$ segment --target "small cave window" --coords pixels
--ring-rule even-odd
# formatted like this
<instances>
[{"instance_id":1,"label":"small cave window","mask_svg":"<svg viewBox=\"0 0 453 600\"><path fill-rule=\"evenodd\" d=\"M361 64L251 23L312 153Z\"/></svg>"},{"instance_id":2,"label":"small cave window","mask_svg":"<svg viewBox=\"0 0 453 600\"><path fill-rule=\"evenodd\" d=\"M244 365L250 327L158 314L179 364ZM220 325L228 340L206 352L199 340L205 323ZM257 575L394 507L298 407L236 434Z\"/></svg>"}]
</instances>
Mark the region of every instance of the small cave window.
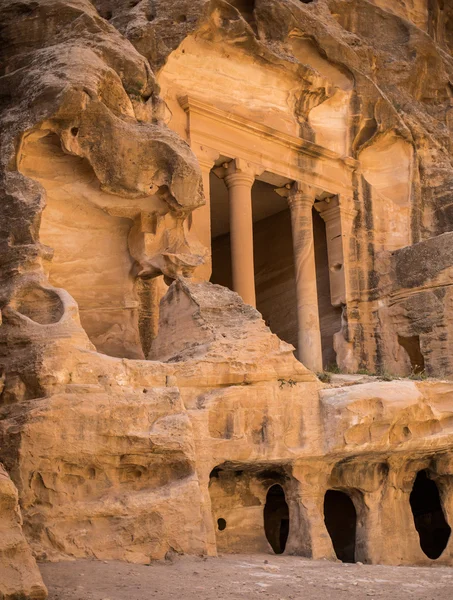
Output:
<instances>
[{"instance_id":1,"label":"small cave window","mask_svg":"<svg viewBox=\"0 0 453 600\"><path fill-rule=\"evenodd\" d=\"M277 554L282 554L285 549L289 532L289 509L286 502L284 490L279 484L274 484L268 491L266 499L266 503L264 509L264 524L266 537L273 550Z\"/></svg>"},{"instance_id":2,"label":"small cave window","mask_svg":"<svg viewBox=\"0 0 453 600\"><path fill-rule=\"evenodd\" d=\"M221 531L225 530L227 525L226 520L223 518L218 518L217 521L218 530Z\"/></svg>"},{"instance_id":3,"label":"small cave window","mask_svg":"<svg viewBox=\"0 0 453 600\"><path fill-rule=\"evenodd\" d=\"M424 372L425 368L425 364L424 357L421 351L420 343L420 339L418 335L416 336L405 337L398 335L398 342L401 347L405 350L408 355L410 360L412 373L417 374Z\"/></svg>"},{"instance_id":4,"label":"small cave window","mask_svg":"<svg viewBox=\"0 0 453 600\"><path fill-rule=\"evenodd\" d=\"M355 563L355 558L357 516L355 507L351 499L346 493L336 490L328 490L325 495L324 502L324 520L334 548L337 558L345 563Z\"/></svg>"},{"instance_id":5,"label":"small cave window","mask_svg":"<svg viewBox=\"0 0 453 600\"><path fill-rule=\"evenodd\" d=\"M438 488L435 482L429 478L427 471L421 471L417 473L410 497L410 504L413 515L415 527L419 535L421 550L431 559L436 559L440 557L447 545L451 533L451 529L447 522L442 508L440 496Z\"/></svg>"}]
</instances>

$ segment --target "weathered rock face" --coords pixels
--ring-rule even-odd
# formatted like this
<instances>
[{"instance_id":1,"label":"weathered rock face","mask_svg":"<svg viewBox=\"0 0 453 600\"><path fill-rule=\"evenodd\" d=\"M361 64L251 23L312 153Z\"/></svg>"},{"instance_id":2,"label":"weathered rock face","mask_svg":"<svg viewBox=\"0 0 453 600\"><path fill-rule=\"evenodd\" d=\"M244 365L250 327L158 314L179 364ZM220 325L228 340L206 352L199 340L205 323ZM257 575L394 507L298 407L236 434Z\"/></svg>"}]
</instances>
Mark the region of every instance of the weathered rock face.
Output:
<instances>
[{"instance_id":1,"label":"weathered rock face","mask_svg":"<svg viewBox=\"0 0 453 600\"><path fill-rule=\"evenodd\" d=\"M42 294L47 275L52 286L66 288L79 304L82 323L93 343L101 350L117 356L143 357L138 331L139 314L136 286L137 278L149 278L161 273L173 278L178 273L187 275L201 263L204 251L196 241L191 244L186 220L192 210L203 203L199 170L196 160L185 143L159 120L160 103L156 84L147 62L116 30L100 17L89 1L71 2L10 3L2 9L5 28L5 49L3 56L4 122L3 150L5 210L3 263L5 276L20 269L20 275L9 280L3 291L3 302L13 306L16 294ZM27 38L31 28L35 33L24 54L14 41ZM59 315L56 311L52 318L58 330ZM48 303L45 296L35 302Z\"/></svg>"},{"instance_id":2,"label":"weathered rock face","mask_svg":"<svg viewBox=\"0 0 453 600\"><path fill-rule=\"evenodd\" d=\"M0 532L1 536L0 549L0 570L1 574L0 585L0 594L2 599L9 600L25 596L33 600L44 600L47 596L47 591L44 585L29 546L22 531L22 519L18 503L18 495L17 490L1 464L0 467Z\"/></svg>"},{"instance_id":3,"label":"weathered rock face","mask_svg":"<svg viewBox=\"0 0 453 600\"><path fill-rule=\"evenodd\" d=\"M258 183L261 247L267 253L279 251L274 237L295 236L317 217L323 240L300 235L271 266L266 254L257 263L266 320L297 340L306 287L317 279L324 356L335 357L342 370L449 376L453 371L451 304L452 154L453 9L441 1L333 0L150 0L13 0L0 6L3 45L0 61L1 155L0 288L1 328L0 457L18 490L26 537L37 558L55 560L66 557L112 558L145 563L176 552L283 551L306 556L398 564L453 564L453 488L452 483L453 385L444 381L374 381L352 386L325 386L293 356L293 347L271 332L257 311L228 289L208 283L211 249L211 203L213 228L224 235L228 201L218 187ZM4 593L39 598L46 595L23 537L13 484L0 472L4 501L8 565L25 575ZM298 219L275 217L295 188L309 210ZM313 277L299 277L310 258ZM320 327L309 317L306 328Z\"/></svg>"},{"instance_id":4,"label":"weathered rock face","mask_svg":"<svg viewBox=\"0 0 453 600\"><path fill-rule=\"evenodd\" d=\"M451 361L444 359L449 343L448 299L438 301L436 323L427 323L422 332L419 321L425 321L423 306L405 308L408 293L395 277L388 288L386 261L390 254L412 245L412 259L417 265L424 262L436 236L451 230L450 200L452 191L451 138L452 23L451 8L443 2L410 1L317 0L309 3L298 0L200 0L196 2L140 2L129 5L113 0L96 1L99 12L124 34L155 69L169 111L166 118L172 128L190 141L190 130L177 99L187 94L204 99L214 106L300 136L358 161L353 177L351 200L342 199L344 211L351 213L351 227L341 260L346 287L342 326L338 321L335 345L339 365L352 372L359 368L407 375L418 366L400 338L414 337L428 375L451 374ZM438 288L439 266L431 255L431 274L422 287ZM275 88L271 101L263 80ZM311 162L303 167L317 170Z\"/></svg>"},{"instance_id":5,"label":"weathered rock face","mask_svg":"<svg viewBox=\"0 0 453 600\"><path fill-rule=\"evenodd\" d=\"M158 342L166 362L119 359L80 349L70 355L50 357L42 369L55 374L54 387L47 397L5 406L1 412L1 455L20 492L26 535L38 557L55 560L65 556L113 558L145 563L173 552L215 553L217 548L223 551L281 551L279 531L286 526L285 551L315 557L349 556L346 548L325 530L326 492L339 489L355 502L357 534L352 543L352 560L405 564L424 564L433 558L450 565L453 549L449 534L438 556L424 554L419 543L410 500L417 473L428 473L440 492L446 525L452 522L451 454L453 409L451 384L438 382L375 382L319 391L321 383L292 356L290 348L269 331L255 310L242 304L238 296L222 287L181 281L173 284L163 300Z\"/></svg>"},{"instance_id":6,"label":"weathered rock face","mask_svg":"<svg viewBox=\"0 0 453 600\"><path fill-rule=\"evenodd\" d=\"M143 562L164 557L169 551L206 553L212 531L208 494L209 472L228 456L233 460L249 459L251 453L265 461L292 455L290 448L309 444L299 426L304 418L308 426L317 416L311 412L319 383L292 355L292 348L272 334L253 308L245 306L236 294L218 286L180 282L171 286L162 310L158 344L165 344L166 363L113 359L88 350L77 349L70 355L49 357L42 370L55 376L48 397L3 407L1 425L2 458L19 485L28 538L39 557L53 559L66 555L121 559ZM293 397L289 391L298 384L301 392ZM182 331L190 344L180 347ZM167 309L177 320L167 320ZM227 326L235 317L236 328ZM176 321L179 338L173 335ZM228 444L234 447L225 454Z\"/></svg>"},{"instance_id":7,"label":"weathered rock face","mask_svg":"<svg viewBox=\"0 0 453 600\"><path fill-rule=\"evenodd\" d=\"M199 486L194 470L194 451L191 424L183 408L179 390L173 386L148 389L129 383L128 378L121 370L112 376L125 379L116 395L112 385L88 384L70 384L66 394L57 394L37 402L26 417L27 423L14 437L27 459L9 467L21 482L23 511L26 516L26 533L38 557L53 560L66 555L82 557L113 558L145 563L154 558L162 558L172 549L181 552L203 552ZM3 443L11 448L19 417L12 411L6 415ZM99 371L99 377L109 378L109 368ZM127 385L129 391L124 395L122 385ZM32 441L30 445L25 441L30 434Z\"/></svg>"}]
</instances>

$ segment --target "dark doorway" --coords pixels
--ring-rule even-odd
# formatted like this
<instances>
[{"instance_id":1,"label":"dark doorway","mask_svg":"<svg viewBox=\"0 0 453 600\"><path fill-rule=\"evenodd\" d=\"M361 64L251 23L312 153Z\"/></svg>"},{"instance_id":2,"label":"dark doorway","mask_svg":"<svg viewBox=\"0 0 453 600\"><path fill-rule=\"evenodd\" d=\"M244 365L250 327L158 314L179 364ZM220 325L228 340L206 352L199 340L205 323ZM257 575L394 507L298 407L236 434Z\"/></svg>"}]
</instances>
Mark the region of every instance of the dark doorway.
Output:
<instances>
[{"instance_id":1,"label":"dark doorway","mask_svg":"<svg viewBox=\"0 0 453 600\"><path fill-rule=\"evenodd\" d=\"M277 484L271 487L268 491L266 499L266 503L264 509L264 524L266 537L269 543L276 554L281 554L284 552L289 532L289 510L285 498L285 494L283 488Z\"/></svg>"},{"instance_id":2,"label":"dark doorway","mask_svg":"<svg viewBox=\"0 0 453 600\"><path fill-rule=\"evenodd\" d=\"M435 482L429 478L426 471L420 471L417 474L410 497L410 503L414 519L415 526L419 535L421 548L426 555L431 559L436 559L440 557L448 542L451 533L451 529L446 520L442 508L439 491Z\"/></svg>"},{"instance_id":3,"label":"dark doorway","mask_svg":"<svg viewBox=\"0 0 453 600\"><path fill-rule=\"evenodd\" d=\"M408 354L411 365L412 373L416 374L423 373L425 369L424 357L421 351L420 342L419 336L415 336L405 337L398 335L398 342L404 349Z\"/></svg>"},{"instance_id":4,"label":"dark doorway","mask_svg":"<svg viewBox=\"0 0 453 600\"><path fill-rule=\"evenodd\" d=\"M348 563L355 563L356 526L357 522L357 516L355 507L351 499L346 493L335 490L328 490L325 495L324 502L324 518L326 526L332 541L337 558L343 562Z\"/></svg>"}]
</instances>

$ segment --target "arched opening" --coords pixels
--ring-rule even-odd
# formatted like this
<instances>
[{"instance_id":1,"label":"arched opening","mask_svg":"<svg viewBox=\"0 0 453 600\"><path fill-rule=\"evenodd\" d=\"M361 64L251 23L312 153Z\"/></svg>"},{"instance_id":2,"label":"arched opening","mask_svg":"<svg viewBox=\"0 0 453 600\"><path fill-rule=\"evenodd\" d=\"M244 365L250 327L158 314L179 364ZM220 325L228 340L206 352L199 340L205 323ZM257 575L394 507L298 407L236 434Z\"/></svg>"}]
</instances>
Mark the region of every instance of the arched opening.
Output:
<instances>
[{"instance_id":1,"label":"arched opening","mask_svg":"<svg viewBox=\"0 0 453 600\"><path fill-rule=\"evenodd\" d=\"M420 337L418 335L407 337L405 337L398 335L398 342L401 347L406 351L410 361L411 365L411 370L413 374L419 374L424 372L425 368L425 364L424 357L421 351L420 341Z\"/></svg>"},{"instance_id":2,"label":"arched opening","mask_svg":"<svg viewBox=\"0 0 453 600\"><path fill-rule=\"evenodd\" d=\"M324 518L326 526L332 541L337 558L343 562L350 563L355 562L356 529L357 523L357 515L355 507L351 499L346 493L335 490L328 490L325 495L324 502Z\"/></svg>"},{"instance_id":3,"label":"arched opening","mask_svg":"<svg viewBox=\"0 0 453 600\"><path fill-rule=\"evenodd\" d=\"M284 490L279 484L274 484L268 491L266 499L266 503L264 509L264 524L266 537L269 543L276 554L281 554L284 552L289 532L289 510L286 502Z\"/></svg>"},{"instance_id":4,"label":"arched opening","mask_svg":"<svg viewBox=\"0 0 453 600\"><path fill-rule=\"evenodd\" d=\"M419 535L421 550L431 559L435 559L439 558L446 547L451 533L451 529L445 518L441 503L439 491L435 482L429 478L426 471L421 471L417 473L410 497L410 503L413 515L415 527Z\"/></svg>"}]
</instances>

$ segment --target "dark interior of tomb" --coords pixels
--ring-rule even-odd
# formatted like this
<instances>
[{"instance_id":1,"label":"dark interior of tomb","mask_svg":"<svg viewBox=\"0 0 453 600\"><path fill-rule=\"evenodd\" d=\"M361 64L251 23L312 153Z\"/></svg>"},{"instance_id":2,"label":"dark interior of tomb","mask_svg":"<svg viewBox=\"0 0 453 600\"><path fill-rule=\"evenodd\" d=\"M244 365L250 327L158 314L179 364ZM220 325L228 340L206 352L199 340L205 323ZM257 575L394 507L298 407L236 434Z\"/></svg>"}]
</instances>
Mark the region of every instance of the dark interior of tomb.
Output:
<instances>
[{"instance_id":1,"label":"dark interior of tomb","mask_svg":"<svg viewBox=\"0 0 453 600\"><path fill-rule=\"evenodd\" d=\"M291 221L287 200L275 192L275 187L258 179L254 184L252 190L254 269L257 308L272 331L285 341L297 347L297 320ZM232 275L231 268L228 193L224 182L212 175L211 180L212 271L211 282L225 286L232 289Z\"/></svg>"},{"instance_id":2,"label":"dark interior of tomb","mask_svg":"<svg viewBox=\"0 0 453 600\"><path fill-rule=\"evenodd\" d=\"M355 563L355 558L356 530L357 516L355 507L351 499L346 493L336 490L328 490L325 495L324 502L324 520L334 548L337 558L343 562L348 563Z\"/></svg>"},{"instance_id":3,"label":"dark interior of tomb","mask_svg":"<svg viewBox=\"0 0 453 600\"><path fill-rule=\"evenodd\" d=\"M427 471L419 471L416 477L410 497L410 503L414 519L415 526L420 538L420 546L424 553L431 559L436 559L440 557L448 542L451 533L451 529L447 522L442 508L440 496L438 488L435 482L429 478Z\"/></svg>"},{"instance_id":4,"label":"dark interior of tomb","mask_svg":"<svg viewBox=\"0 0 453 600\"><path fill-rule=\"evenodd\" d=\"M425 369L425 364L424 357L421 351L420 342L419 336L415 336L405 337L398 335L398 342L404 349L408 354L411 365L411 369L414 374L422 373Z\"/></svg>"},{"instance_id":5,"label":"dark interior of tomb","mask_svg":"<svg viewBox=\"0 0 453 600\"><path fill-rule=\"evenodd\" d=\"M257 308L272 331L282 339L297 348L298 336L296 289L292 238L291 217L286 199L277 194L273 185L258 180L253 184L252 193L254 268ZM317 211L312 209L319 314L324 368L336 364L336 355L333 345L333 335L341 329L341 307L332 307L325 223ZM225 183L211 174L212 277L210 281L232 289L228 200L228 194Z\"/></svg>"},{"instance_id":6,"label":"dark interior of tomb","mask_svg":"<svg viewBox=\"0 0 453 600\"><path fill-rule=\"evenodd\" d=\"M269 543L276 554L281 554L284 552L289 532L289 510L285 498L285 494L283 488L279 485L275 483L268 491L266 499L266 503L264 509L264 524L266 537Z\"/></svg>"}]
</instances>

